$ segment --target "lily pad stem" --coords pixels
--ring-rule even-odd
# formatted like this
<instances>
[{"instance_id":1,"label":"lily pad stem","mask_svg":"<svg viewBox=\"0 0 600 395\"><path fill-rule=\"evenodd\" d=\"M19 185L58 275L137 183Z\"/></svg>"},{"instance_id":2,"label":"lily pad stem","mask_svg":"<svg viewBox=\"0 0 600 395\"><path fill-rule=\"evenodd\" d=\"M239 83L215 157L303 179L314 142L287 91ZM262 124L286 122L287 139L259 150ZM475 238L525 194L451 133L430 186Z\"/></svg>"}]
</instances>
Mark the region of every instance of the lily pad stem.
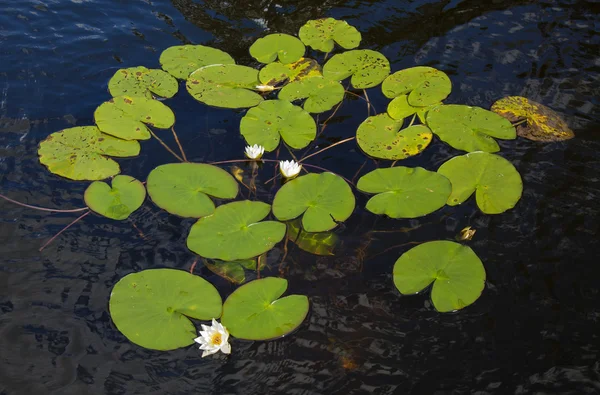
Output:
<instances>
[{"instance_id":1,"label":"lily pad stem","mask_svg":"<svg viewBox=\"0 0 600 395\"><path fill-rule=\"evenodd\" d=\"M185 162L188 162L186 155L180 142L178 138L178 136L173 126L172 125L171 130L174 136L176 142L180 150L182 158L183 158Z\"/></svg>"},{"instance_id":2,"label":"lily pad stem","mask_svg":"<svg viewBox=\"0 0 600 395\"><path fill-rule=\"evenodd\" d=\"M527 122L527 119L523 119L518 121L517 122L512 124L513 128L514 127L518 126Z\"/></svg>"},{"instance_id":3,"label":"lily pad stem","mask_svg":"<svg viewBox=\"0 0 600 395\"><path fill-rule=\"evenodd\" d=\"M412 118L408 127L412 126L414 123L416 119L417 114L415 113ZM392 166L393 168L393 165Z\"/></svg>"},{"instance_id":4,"label":"lily pad stem","mask_svg":"<svg viewBox=\"0 0 600 395\"><path fill-rule=\"evenodd\" d=\"M152 131L149 129L152 136L157 139L162 146L169 152L174 156L180 161L182 162L186 162L185 160L178 155L169 147Z\"/></svg>"},{"instance_id":5,"label":"lily pad stem","mask_svg":"<svg viewBox=\"0 0 600 395\"><path fill-rule=\"evenodd\" d=\"M88 208L88 211L70 223L55 235L44 244L39 250L40 252L46 247L60 235L76 223L92 212Z\"/></svg>"},{"instance_id":6,"label":"lily pad stem","mask_svg":"<svg viewBox=\"0 0 600 395\"><path fill-rule=\"evenodd\" d=\"M89 208L87 207L75 209L64 209L66 210L58 209L54 209L46 208L30 205L16 201L1 194L0 193L0 198L1 198L8 201L23 207L29 208L42 211L53 212L64 213L79 212L87 210L89 210Z\"/></svg>"},{"instance_id":7,"label":"lily pad stem","mask_svg":"<svg viewBox=\"0 0 600 395\"><path fill-rule=\"evenodd\" d=\"M345 139L335 143L318 151L311 154L307 156L300 159L299 162L300 163L309 158L327 150L336 146L344 143L350 141L355 140L355 137L352 137Z\"/></svg>"},{"instance_id":8,"label":"lily pad stem","mask_svg":"<svg viewBox=\"0 0 600 395\"><path fill-rule=\"evenodd\" d=\"M312 145L316 142L324 131L328 123L335 115L343 103L344 101L343 99L336 107L332 114L324 121L318 134L314 140L313 140L308 148L303 155L305 155L312 149ZM302 160L304 156L299 159ZM346 91L347 89L349 87L346 87Z\"/></svg>"},{"instance_id":9,"label":"lily pad stem","mask_svg":"<svg viewBox=\"0 0 600 395\"><path fill-rule=\"evenodd\" d=\"M375 108L371 103L368 95L366 89L363 89L363 92L368 105L368 116L370 116L370 109L372 106L374 115L377 115L376 109Z\"/></svg>"}]
</instances>

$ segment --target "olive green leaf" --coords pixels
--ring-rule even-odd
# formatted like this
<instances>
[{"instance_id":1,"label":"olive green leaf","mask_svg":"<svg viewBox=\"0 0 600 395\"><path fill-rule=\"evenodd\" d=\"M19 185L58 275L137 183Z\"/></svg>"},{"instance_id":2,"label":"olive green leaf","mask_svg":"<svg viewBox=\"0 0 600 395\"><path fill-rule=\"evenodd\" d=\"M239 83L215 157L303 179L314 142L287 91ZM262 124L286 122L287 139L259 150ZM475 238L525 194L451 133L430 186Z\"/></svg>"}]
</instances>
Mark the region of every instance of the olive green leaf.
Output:
<instances>
[{"instance_id":1,"label":"olive green leaf","mask_svg":"<svg viewBox=\"0 0 600 395\"><path fill-rule=\"evenodd\" d=\"M105 156L122 157L130 157L137 156L141 150L138 141L126 141L104 134L95 126L83 126L66 129L53 133L39 144L38 154L40 162L53 173L74 180L101 180L117 174L121 171L118 163Z\"/></svg>"},{"instance_id":2,"label":"olive green leaf","mask_svg":"<svg viewBox=\"0 0 600 395\"><path fill-rule=\"evenodd\" d=\"M305 52L305 45L297 38L287 34L270 34L255 41L249 49L251 56L261 63L270 63L279 60L282 64L287 64L295 62L302 58Z\"/></svg>"},{"instance_id":3,"label":"olive green leaf","mask_svg":"<svg viewBox=\"0 0 600 395\"><path fill-rule=\"evenodd\" d=\"M443 72L434 68L422 66L417 66L399 71L387 77L382 84L382 90L385 96L389 98L395 98L402 95L407 95L407 101L411 106L420 107L428 106L439 103L443 100L450 94L452 87L449 77Z\"/></svg>"},{"instance_id":4,"label":"olive green leaf","mask_svg":"<svg viewBox=\"0 0 600 395\"><path fill-rule=\"evenodd\" d=\"M275 62L265 65L259 72L259 80L263 85L274 86L280 83L285 82L289 83L316 76L321 76L321 67L315 60L307 58L301 58L297 61L289 64L284 64L280 62Z\"/></svg>"},{"instance_id":5,"label":"olive green leaf","mask_svg":"<svg viewBox=\"0 0 600 395\"><path fill-rule=\"evenodd\" d=\"M287 238L303 250L316 255L325 256L330 256L334 255L334 251L340 240L336 233L330 232L307 232L302 229L302 222L300 218L287 222Z\"/></svg>"},{"instance_id":6,"label":"olive green leaf","mask_svg":"<svg viewBox=\"0 0 600 395\"><path fill-rule=\"evenodd\" d=\"M352 49L359 46L361 39L361 34L356 28L350 25L345 21L337 20L333 18L326 18L324 19L310 20L299 29L299 36L304 44L311 47L316 50L327 53L333 51L335 41L344 49Z\"/></svg>"},{"instance_id":7,"label":"olive green leaf","mask_svg":"<svg viewBox=\"0 0 600 395\"><path fill-rule=\"evenodd\" d=\"M351 83L354 88L359 89L364 89L373 87L378 85L389 75L390 69L390 65L388 59L382 54L378 52L370 50L353 50L334 55L323 67L323 73L324 77L334 80L339 81L343 80L351 76Z\"/></svg>"},{"instance_id":8,"label":"olive green leaf","mask_svg":"<svg viewBox=\"0 0 600 395\"><path fill-rule=\"evenodd\" d=\"M392 118L396 120L401 120L412 115L417 114L422 123L426 123L426 116L429 111L434 108L441 105L441 103L437 103L427 106L419 107L421 106L412 106L408 101L408 96L404 94L396 97L389 103L387 110L388 115Z\"/></svg>"},{"instance_id":9,"label":"olive green leaf","mask_svg":"<svg viewBox=\"0 0 600 395\"><path fill-rule=\"evenodd\" d=\"M209 270L230 282L237 284L245 282L246 278L245 269L252 270L256 270L257 266L257 259L250 259L233 261L211 260L204 259L204 264Z\"/></svg>"},{"instance_id":10,"label":"olive green leaf","mask_svg":"<svg viewBox=\"0 0 600 395\"><path fill-rule=\"evenodd\" d=\"M179 46L173 46L166 49L161 53L159 61L162 68L173 76L180 79L187 79L190 74L196 70L202 67L215 64L235 64L234 59L227 53L211 47L199 45L183 45Z\"/></svg>"},{"instance_id":11,"label":"olive green leaf","mask_svg":"<svg viewBox=\"0 0 600 395\"><path fill-rule=\"evenodd\" d=\"M143 96L149 99L153 99L153 94L166 98L171 98L177 93L179 85L177 80L165 71L154 69L148 69L142 66L122 69L117 70L108 83L109 92L114 97L126 95L132 97L139 96Z\"/></svg>"},{"instance_id":12,"label":"olive green leaf","mask_svg":"<svg viewBox=\"0 0 600 395\"><path fill-rule=\"evenodd\" d=\"M118 175L112 179L112 187L104 182L96 181L89 185L84 194L84 199L87 206L93 211L105 217L116 220L122 220L126 219L143 204L146 196L146 190L143 184L135 178L125 175Z\"/></svg>"},{"instance_id":13,"label":"olive green leaf","mask_svg":"<svg viewBox=\"0 0 600 395\"><path fill-rule=\"evenodd\" d=\"M306 99L302 107L309 113L321 113L329 110L342 101L344 97L345 91L341 83L318 76L307 78L288 84L282 88L278 96L279 99L291 101Z\"/></svg>"}]
</instances>

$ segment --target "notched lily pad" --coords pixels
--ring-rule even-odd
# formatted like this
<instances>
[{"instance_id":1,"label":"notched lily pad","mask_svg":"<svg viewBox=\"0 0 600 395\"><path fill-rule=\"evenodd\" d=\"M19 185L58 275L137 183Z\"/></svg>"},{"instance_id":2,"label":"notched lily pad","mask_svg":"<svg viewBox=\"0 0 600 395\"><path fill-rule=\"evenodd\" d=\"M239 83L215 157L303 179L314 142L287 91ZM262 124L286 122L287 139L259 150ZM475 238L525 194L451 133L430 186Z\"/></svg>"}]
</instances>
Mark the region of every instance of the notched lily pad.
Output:
<instances>
[{"instance_id":1,"label":"notched lily pad","mask_svg":"<svg viewBox=\"0 0 600 395\"><path fill-rule=\"evenodd\" d=\"M400 130L402 126L402 121L397 121L393 119L386 113L368 117L358 128L356 136L358 145L366 154L379 159L398 160L419 154L429 145L432 139L432 133L425 125L414 125L404 129Z\"/></svg>"},{"instance_id":2,"label":"notched lily pad","mask_svg":"<svg viewBox=\"0 0 600 395\"><path fill-rule=\"evenodd\" d=\"M497 100L492 106L491 110L507 119L511 122L520 122L516 128L517 135L531 140L547 142L567 140L573 138L575 135L564 120L554 111L548 107L524 97L512 96Z\"/></svg>"},{"instance_id":3,"label":"notched lily pad","mask_svg":"<svg viewBox=\"0 0 600 395\"><path fill-rule=\"evenodd\" d=\"M150 125L160 129L166 129L172 127L175 121L175 117L171 109L159 101L150 99L143 97L120 96L112 99L100 105L96 110L94 114L94 119L100 130L104 133L126 140L145 140L150 139L151 135L145 124Z\"/></svg>"},{"instance_id":4,"label":"notched lily pad","mask_svg":"<svg viewBox=\"0 0 600 395\"><path fill-rule=\"evenodd\" d=\"M441 312L449 312L461 309L475 302L480 296L484 288L486 276L485 270L481 261L471 248L454 242L446 241L433 241L418 245L403 254L396 262L393 269L393 280L396 287L402 294L408 295L417 293L423 290L432 283L431 298L436 309Z\"/></svg>"},{"instance_id":5,"label":"notched lily pad","mask_svg":"<svg viewBox=\"0 0 600 395\"><path fill-rule=\"evenodd\" d=\"M236 284L240 284L246 282L246 276L245 269L250 270L256 270L257 264L257 259L250 259L233 261L211 260L204 259L204 264L209 270L228 281Z\"/></svg>"},{"instance_id":6,"label":"notched lily pad","mask_svg":"<svg viewBox=\"0 0 600 395\"><path fill-rule=\"evenodd\" d=\"M183 45L179 46L173 46L166 49L161 53L159 61L163 69L175 77L181 79L187 79L190 74L196 70L202 67L215 64L235 64L234 59L227 53L211 47L199 45Z\"/></svg>"},{"instance_id":7,"label":"notched lily pad","mask_svg":"<svg viewBox=\"0 0 600 395\"><path fill-rule=\"evenodd\" d=\"M152 69L148 69L142 66L127 68L117 70L111 79L109 80L108 87L110 94L114 97L126 95L134 97L137 96L143 96L149 99L153 99L153 94L165 98L171 98L177 93L179 85L177 80L168 73L162 70Z\"/></svg>"},{"instance_id":8,"label":"notched lily pad","mask_svg":"<svg viewBox=\"0 0 600 395\"><path fill-rule=\"evenodd\" d=\"M333 18L323 18L325 19L310 20L303 25L299 31L299 36L304 44L316 50L327 53L332 51L335 43L346 49L352 49L358 47L361 41L361 34L356 28L350 25L345 21L337 20Z\"/></svg>"},{"instance_id":9,"label":"notched lily pad","mask_svg":"<svg viewBox=\"0 0 600 395\"><path fill-rule=\"evenodd\" d=\"M87 206L93 211L105 217L116 220L122 220L126 219L143 204L146 196L146 190L143 184L135 178L125 175L118 175L112 179L112 186L100 181L96 181L89 185L84 194L84 199Z\"/></svg>"},{"instance_id":10,"label":"notched lily pad","mask_svg":"<svg viewBox=\"0 0 600 395\"><path fill-rule=\"evenodd\" d=\"M448 199L447 204L452 206L464 203L475 191L477 204L482 211L487 214L499 214L513 208L520 199L523 188L521 176L510 162L500 156L484 152L475 152L452 158L446 162L437 171L448 178L452 184L452 193Z\"/></svg>"},{"instance_id":11,"label":"notched lily pad","mask_svg":"<svg viewBox=\"0 0 600 395\"><path fill-rule=\"evenodd\" d=\"M258 70L246 66L234 65L212 65L197 70L190 75L186 83L187 90L196 100L212 106L226 108L242 108L253 107L259 104L264 98L253 90L260 85L258 78Z\"/></svg>"},{"instance_id":12,"label":"notched lily pad","mask_svg":"<svg viewBox=\"0 0 600 395\"><path fill-rule=\"evenodd\" d=\"M413 168L399 166L390 168L377 169L361 177L356 187L363 192L377 194L369 200L366 206L367 210L375 214L385 214L392 218L417 218L433 212L444 206L451 192L452 188L450 181L442 175L419 167Z\"/></svg>"},{"instance_id":13,"label":"notched lily pad","mask_svg":"<svg viewBox=\"0 0 600 395\"><path fill-rule=\"evenodd\" d=\"M101 180L118 174L120 170L118 163L106 156L121 157L130 157L137 156L141 150L138 141L126 141L104 134L95 126L82 126L62 130L52 134L39 144L38 153L40 162L54 174L74 180Z\"/></svg>"},{"instance_id":14,"label":"notched lily pad","mask_svg":"<svg viewBox=\"0 0 600 395\"><path fill-rule=\"evenodd\" d=\"M171 350L193 344L197 334L195 326L189 319L210 320L221 316L222 308L222 299L214 286L202 278L181 270L167 269L151 269L127 275L117 282L112 290L109 305L110 315L118 330L132 342L144 348L159 350Z\"/></svg>"},{"instance_id":15,"label":"notched lily pad","mask_svg":"<svg viewBox=\"0 0 600 395\"><path fill-rule=\"evenodd\" d=\"M416 113L422 123L426 123L426 116L429 111L438 106L442 103L437 103L427 106L413 106L409 104L407 95L403 94L393 99L388 105L387 112L390 117L396 120L400 121Z\"/></svg>"},{"instance_id":16,"label":"notched lily pad","mask_svg":"<svg viewBox=\"0 0 600 395\"><path fill-rule=\"evenodd\" d=\"M301 58L297 61L289 64L284 64L280 62L275 62L265 65L259 72L259 80L263 85L274 86L283 82L290 83L315 76L321 76L321 66L313 59L305 58Z\"/></svg>"},{"instance_id":17,"label":"notched lily pad","mask_svg":"<svg viewBox=\"0 0 600 395\"><path fill-rule=\"evenodd\" d=\"M368 50L353 50L334 55L323 67L323 75L327 78L338 81L351 77L351 83L354 88L359 89L364 89L373 87L378 85L389 75L390 69L390 65L388 60L384 55L379 52Z\"/></svg>"},{"instance_id":18,"label":"notched lily pad","mask_svg":"<svg viewBox=\"0 0 600 395\"><path fill-rule=\"evenodd\" d=\"M294 331L305 319L309 309L309 302L307 297L303 295L289 295L281 298L287 287L287 280L280 278L268 277L263 279L254 280L236 289L226 300L223 307L223 315L221 321L231 334L237 338L251 340L267 340L282 337Z\"/></svg>"},{"instance_id":19,"label":"notched lily pad","mask_svg":"<svg viewBox=\"0 0 600 395\"><path fill-rule=\"evenodd\" d=\"M270 100L262 102L259 106L250 109L242 119L240 125L240 130L246 141L250 145L257 144L264 147L266 151L274 151L279 145L281 136L287 145L295 149L300 149L305 147L316 138L316 125L314 120L309 113L301 108L283 100Z\"/></svg>"},{"instance_id":20,"label":"notched lily pad","mask_svg":"<svg viewBox=\"0 0 600 395\"><path fill-rule=\"evenodd\" d=\"M270 34L255 41L251 46L249 50L252 57L254 57L258 62L265 63L270 63L279 60L282 64L287 64L295 62L302 58L305 52L305 45L297 38L291 35L278 33L276 34Z\"/></svg>"},{"instance_id":21,"label":"notched lily pad","mask_svg":"<svg viewBox=\"0 0 600 395\"><path fill-rule=\"evenodd\" d=\"M330 230L337 226L337 222L344 222L352 213L355 206L355 198L349 185L340 177L332 173L327 172L319 174L311 173L294 179L286 183L276 194L273 204L273 213L280 221L287 221L303 215L302 220L303 229L309 232L320 232Z\"/></svg>"},{"instance_id":22,"label":"notched lily pad","mask_svg":"<svg viewBox=\"0 0 600 395\"><path fill-rule=\"evenodd\" d=\"M501 149L494 138L503 139L516 139L516 130L508 120L497 114L482 108L463 105L442 105L434 108L427 113L427 125L440 139L456 149L472 152L477 151L496 152Z\"/></svg>"},{"instance_id":23,"label":"notched lily pad","mask_svg":"<svg viewBox=\"0 0 600 395\"><path fill-rule=\"evenodd\" d=\"M408 105L416 107L424 107L439 103L443 100L450 94L452 87L449 77L443 72L434 68L422 66L418 66L399 71L387 77L382 84L382 90L385 96L389 98L395 98L402 95L406 95Z\"/></svg>"},{"instance_id":24,"label":"notched lily pad","mask_svg":"<svg viewBox=\"0 0 600 395\"><path fill-rule=\"evenodd\" d=\"M309 113L321 113L329 110L342 101L344 97L345 90L341 83L319 76L315 76L290 83L282 88L277 98L284 100L291 101L306 99L302 107Z\"/></svg>"}]
</instances>

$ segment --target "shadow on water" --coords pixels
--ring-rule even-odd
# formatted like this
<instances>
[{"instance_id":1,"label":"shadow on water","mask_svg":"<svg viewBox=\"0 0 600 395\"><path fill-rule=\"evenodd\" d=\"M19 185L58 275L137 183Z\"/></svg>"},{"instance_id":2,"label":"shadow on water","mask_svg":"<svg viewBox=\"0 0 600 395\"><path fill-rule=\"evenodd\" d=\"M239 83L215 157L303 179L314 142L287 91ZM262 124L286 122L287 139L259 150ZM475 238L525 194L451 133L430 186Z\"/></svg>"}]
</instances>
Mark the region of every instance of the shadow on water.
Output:
<instances>
[{"instance_id":1,"label":"shadow on water","mask_svg":"<svg viewBox=\"0 0 600 395\"><path fill-rule=\"evenodd\" d=\"M0 48L6 61L0 69L0 190L17 200L46 207L80 208L86 184L65 181L47 172L37 163L36 145L50 133L72 125L90 125L94 108L108 97L105 84L116 69L141 64L156 68L161 50L184 42L213 45L231 53L240 64L253 64L246 49L265 32L295 33L306 20L326 16L346 19L362 31L364 46L382 51L397 70L419 64L433 65L451 74L454 90L448 101L488 107L501 96L524 94L564 114L578 137L555 145L521 140L502 142L502 153L521 173L525 186L523 198L514 209L496 217L481 214L472 200L458 207L446 207L424 218L399 221L372 216L363 209L368 198L357 193L357 209L345 225L336 231L343 242L334 257L317 257L291 245L284 264L281 245L268 254L273 274L286 273L292 293L306 293L311 299L311 314L295 334L272 342L233 341L233 355L202 359L196 347L164 352L145 350L130 343L113 326L107 308L111 288L123 275L148 268L171 267L188 270L195 258L184 245L192 221L168 215L148 202L127 221L117 223L91 215L40 253L39 246L74 218L70 215L33 212L0 200L0 394L254 394L357 394L536 393L589 394L600 392L598 277L600 206L600 116L600 4L589 1L256 1L58 1L0 3ZM391 270L394 261L413 244L438 239L453 239L465 225L478 229L470 245L484 261L488 283L478 302L456 314L436 314L427 295L401 297L392 285ZM189 157L196 162L239 158L244 146L237 127L244 112L206 108L182 91L168 102L177 116L177 129ZM317 143L320 148L352 135L368 112L362 101L348 99ZM352 179L365 161L355 145L346 143L310 161ZM139 158L119 161L124 173L143 180L153 167L172 160L155 141L145 142ZM423 154L401 164L434 169L458 152L436 140ZM215 284L224 297L235 288L200 265L195 270ZM380 113L388 102L375 88L369 94ZM260 200L271 201L277 188L270 183L259 190ZM367 161L360 174L386 164Z\"/></svg>"}]
</instances>

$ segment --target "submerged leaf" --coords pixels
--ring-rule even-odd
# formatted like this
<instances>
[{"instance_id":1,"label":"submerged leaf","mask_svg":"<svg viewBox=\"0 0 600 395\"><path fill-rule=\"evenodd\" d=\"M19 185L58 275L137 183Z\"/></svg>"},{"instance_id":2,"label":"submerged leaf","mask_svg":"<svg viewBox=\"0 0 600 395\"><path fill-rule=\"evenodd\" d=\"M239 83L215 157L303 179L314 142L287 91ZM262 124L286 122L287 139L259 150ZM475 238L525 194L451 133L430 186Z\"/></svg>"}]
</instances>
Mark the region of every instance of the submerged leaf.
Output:
<instances>
[{"instance_id":1,"label":"submerged leaf","mask_svg":"<svg viewBox=\"0 0 600 395\"><path fill-rule=\"evenodd\" d=\"M270 34L255 41L249 49L251 56L261 63L270 63L279 60L280 63L287 64L298 61L304 55L305 47L303 43L296 37L286 34Z\"/></svg>"},{"instance_id":2,"label":"submerged leaf","mask_svg":"<svg viewBox=\"0 0 600 395\"><path fill-rule=\"evenodd\" d=\"M291 101L306 99L303 106L306 111L310 113L321 113L329 110L342 101L345 93L344 87L339 82L327 79L320 76L315 76L291 83L282 88L278 96L279 99Z\"/></svg>"},{"instance_id":3,"label":"submerged leaf","mask_svg":"<svg viewBox=\"0 0 600 395\"><path fill-rule=\"evenodd\" d=\"M234 261L230 261L212 260L212 263L205 259L204 263L207 268L214 273L230 282L237 284L243 283L246 279L245 272L244 268L252 265L256 266L256 260Z\"/></svg>"},{"instance_id":4,"label":"submerged leaf","mask_svg":"<svg viewBox=\"0 0 600 395\"><path fill-rule=\"evenodd\" d=\"M299 31L299 36L304 44L311 47L316 50L323 52L331 52L334 47L334 42L337 42L343 49L352 49L359 46L361 39L361 34L356 28L350 25L345 21L337 20L333 18L323 18L325 19L310 20L303 25Z\"/></svg>"},{"instance_id":5,"label":"submerged leaf","mask_svg":"<svg viewBox=\"0 0 600 395\"><path fill-rule=\"evenodd\" d=\"M379 52L368 50L352 50L343 53L334 55L323 67L323 73L324 77L334 80L339 81L343 80L351 76L351 84L356 89L364 89L373 87L378 85L389 75L390 69L390 65L388 60L384 55Z\"/></svg>"},{"instance_id":6,"label":"submerged leaf","mask_svg":"<svg viewBox=\"0 0 600 395\"><path fill-rule=\"evenodd\" d=\"M307 232L302 229L302 223L300 219L297 219L287 222L287 238L303 250L316 255L325 256L330 256L334 255L334 250L339 241L339 237L334 232Z\"/></svg>"},{"instance_id":7,"label":"submerged leaf","mask_svg":"<svg viewBox=\"0 0 600 395\"><path fill-rule=\"evenodd\" d=\"M166 49L161 53L159 61L163 69L175 77L181 79L187 79L190 74L196 70L202 67L215 64L235 64L234 59L227 53L214 48L200 45L183 45L179 46L173 46Z\"/></svg>"},{"instance_id":8,"label":"submerged leaf","mask_svg":"<svg viewBox=\"0 0 600 395\"><path fill-rule=\"evenodd\" d=\"M146 190L143 184L135 178L125 175L119 175L113 178L111 186L104 182L96 181L89 185L85 192L84 197L85 202L88 207L95 212L105 217L116 220L122 220L126 219L143 204L146 196Z\"/></svg>"},{"instance_id":9,"label":"submerged leaf","mask_svg":"<svg viewBox=\"0 0 600 395\"><path fill-rule=\"evenodd\" d=\"M382 90L385 96L389 98L395 98L402 95L406 95L408 105L416 107L424 107L439 103L447 97L450 93L452 88L450 79L445 73L434 68L422 66L418 66L399 71L387 77L382 84Z\"/></svg>"},{"instance_id":10,"label":"submerged leaf","mask_svg":"<svg viewBox=\"0 0 600 395\"><path fill-rule=\"evenodd\" d=\"M285 82L290 83L315 76L321 76L321 66L313 59L305 58L301 58L297 61L289 64L284 64L280 62L275 62L268 64L261 69L259 73L259 79L262 84L269 86L274 86L280 83Z\"/></svg>"},{"instance_id":11,"label":"submerged leaf","mask_svg":"<svg viewBox=\"0 0 600 395\"><path fill-rule=\"evenodd\" d=\"M137 96L143 96L149 99L153 98L152 94L169 99L177 93L179 85L177 80L167 72L155 69L148 69L142 66L135 67L122 69L117 70L108 83L108 87L110 94L114 97L126 95L134 97Z\"/></svg>"}]
</instances>

